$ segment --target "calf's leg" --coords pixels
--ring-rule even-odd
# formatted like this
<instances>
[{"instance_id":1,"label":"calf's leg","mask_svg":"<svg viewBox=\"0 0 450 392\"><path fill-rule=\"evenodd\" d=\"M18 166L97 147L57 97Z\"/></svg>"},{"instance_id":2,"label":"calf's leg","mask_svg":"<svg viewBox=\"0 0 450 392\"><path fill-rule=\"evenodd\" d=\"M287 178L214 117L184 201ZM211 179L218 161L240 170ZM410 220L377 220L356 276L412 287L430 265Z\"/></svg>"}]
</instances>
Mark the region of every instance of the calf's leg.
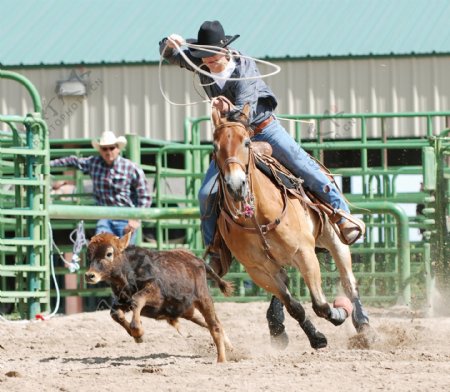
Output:
<instances>
[{"instance_id":1,"label":"calf's leg","mask_svg":"<svg viewBox=\"0 0 450 392\"><path fill-rule=\"evenodd\" d=\"M194 314L195 307L191 307L182 317L204 328L210 329L207 323L198 315ZM222 328L223 335L224 339L224 343L227 350L233 350L233 347L224 329ZM216 320L220 322L217 317L217 314L216 316Z\"/></svg>"},{"instance_id":2,"label":"calf's leg","mask_svg":"<svg viewBox=\"0 0 450 392\"><path fill-rule=\"evenodd\" d=\"M209 330L217 349L217 363L226 362L225 339L223 329L220 322L217 317L215 313L214 306L213 302L211 298L208 294L199 299L194 306L198 309L205 319L207 325Z\"/></svg>"},{"instance_id":3,"label":"calf's leg","mask_svg":"<svg viewBox=\"0 0 450 392\"><path fill-rule=\"evenodd\" d=\"M131 330L130 323L126 320L124 311L118 307L113 304L113 305L110 312L112 319L122 326L127 332L130 336L133 336ZM141 343L142 342L141 338L134 337L134 338L137 343Z\"/></svg>"},{"instance_id":4,"label":"calf's leg","mask_svg":"<svg viewBox=\"0 0 450 392\"><path fill-rule=\"evenodd\" d=\"M195 307L191 307L181 316L184 318L204 328L208 328L208 326L204 320L196 314L195 313Z\"/></svg>"},{"instance_id":5,"label":"calf's leg","mask_svg":"<svg viewBox=\"0 0 450 392\"><path fill-rule=\"evenodd\" d=\"M147 305L154 307L159 308L161 304L159 298L161 298L159 288L155 284L151 283L144 288L136 293L132 297L132 313L133 311L132 319L130 325L131 334L135 339L143 337L144 331L142 325L140 316L143 307Z\"/></svg>"}]
</instances>

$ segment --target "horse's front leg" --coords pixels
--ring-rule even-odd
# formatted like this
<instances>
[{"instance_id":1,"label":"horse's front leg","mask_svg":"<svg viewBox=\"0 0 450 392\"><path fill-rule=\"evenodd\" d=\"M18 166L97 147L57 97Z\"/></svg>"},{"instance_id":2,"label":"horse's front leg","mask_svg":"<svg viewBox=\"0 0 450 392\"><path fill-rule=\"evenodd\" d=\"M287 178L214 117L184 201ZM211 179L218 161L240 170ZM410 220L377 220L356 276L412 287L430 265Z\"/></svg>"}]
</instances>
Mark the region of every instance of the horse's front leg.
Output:
<instances>
[{"instance_id":1,"label":"horse's front leg","mask_svg":"<svg viewBox=\"0 0 450 392\"><path fill-rule=\"evenodd\" d=\"M300 271L310 292L313 309L318 316L326 319L336 326L341 325L352 312L351 304L348 298L341 298L340 304L335 307L331 307L327 301L322 289L321 278L320 265L314 250L304 250L299 252L296 259L296 266Z\"/></svg>"},{"instance_id":2,"label":"horse's front leg","mask_svg":"<svg viewBox=\"0 0 450 392\"><path fill-rule=\"evenodd\" d=\"M283 326L284 316L282 310L282 305L284 305L289 314L297 321L309 339L311 347L317 349L327 347L327 340L325 336L315 328L313 324L307 317L304 309L300 302L296 301L291 295L286 285L283 280L283 274L278 273L274 276L269 275L266 271L262 271L256 268L247 268L248 273L256 284L273 294L276 298L271 301L272 309L276 309L281 310L282 319L277 319L275 325L284 330L284 324ZM281 316L278 312L275 316ZM273 316L272 320L276 318Z\"/></svg>"},{"instance_id":3,"label":"horse's front leg","mask_svg":"<svg viewBox=\"0 0 450 392\"><path fill-rule=\"evenodd\" d=\"M334 239L334 245L329 249L339 271L341 283L345 293L350 300L353 306L352 315L352 321L357 332L362 332L369 327L369 317L362 304L359 295L359 293L355 277L352 270L352 260L349 246L342 244L336 235Z\"/></svg>"}]
</instances>

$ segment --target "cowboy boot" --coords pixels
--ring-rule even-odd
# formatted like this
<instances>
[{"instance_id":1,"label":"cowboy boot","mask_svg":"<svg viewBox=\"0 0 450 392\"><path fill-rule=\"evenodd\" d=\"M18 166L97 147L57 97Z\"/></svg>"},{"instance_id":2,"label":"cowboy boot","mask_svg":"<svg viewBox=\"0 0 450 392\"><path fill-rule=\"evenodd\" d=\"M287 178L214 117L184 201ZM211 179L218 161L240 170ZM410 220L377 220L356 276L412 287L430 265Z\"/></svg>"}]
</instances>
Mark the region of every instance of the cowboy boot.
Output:
<instances>
[{"instance_id":1,"label":"cowboy boot","mask_svg":"<svg viewBox=\"0 0 450 392\"><path fill-rule=\"evenodd\" d=\"M328 217L330 222L339 238L343 243L347 245L351 245L364 235L365 231L365 225L363 221L344 211L340 209L336 210L332 208L329 204L322 202L318 206Z\"/></svg>"},{"instance_id":2,"label":"cowboy boot","mask_svg":"<svg viewBox=\"0 0 450 392\"><path fill-rule=\"evenodd\" d=\"M209 266L213 269L215 273L221 277L224 275L222 269L220 255L216 253L210 253L208 254L209 258L209 263L208 261Z\"/></svg>"},{"instance_id":3,"label":"cowboy boot","mask_svg":"<svg viewBox=\"0 0 450 392\"><path fill-rule=\"evenodd\" d=\"M308 190L306 191L308 197L315 203L317 207L326 214L340 240L347 245L351 245L364 235L365 231L365 225L363 221L346 212L341 209L335 209L329 204L320 199L317 195Z\"/></svg>"},{"instance_id":4,"label":"cowboy boot","mask_svg":"<svg viewBox=\"0 0 450 392\"><path fill-rule=\"evenodd\" d=\"M340 238L342 242L348 245L351 245L364 235L365 231L365 226L364 222L357 218L353 216L348 216L350 215L346 214L343 222L337 224L340 232Z\"/></svg>"},{"instance_id":5,"label":"cowboy boot","mask_svg":"<svg viewBox=\"0 0 450 392\"><path fill-rule=\"evenodd\" d=\"M226 245L223 239L218 230L216 230L212 244L208 245L203 257L206 261L206 257L210 258L209 259L209 264L212 269L221 277L222 277L228 273L232 262L232 256L230 251Z\"/></svg>"}]
</instances>

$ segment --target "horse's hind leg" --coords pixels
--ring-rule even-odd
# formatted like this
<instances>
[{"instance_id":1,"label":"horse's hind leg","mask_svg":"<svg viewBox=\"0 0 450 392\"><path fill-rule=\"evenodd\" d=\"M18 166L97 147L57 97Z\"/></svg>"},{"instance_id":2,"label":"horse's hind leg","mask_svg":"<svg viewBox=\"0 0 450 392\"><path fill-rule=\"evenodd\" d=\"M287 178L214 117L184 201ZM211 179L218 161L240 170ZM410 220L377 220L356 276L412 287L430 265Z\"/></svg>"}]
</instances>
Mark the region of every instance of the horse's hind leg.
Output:
<instances>
[{"instance_id":1,"label":"horse's hind leg","mask_svg":"<svg viewBox=\"0 0 450 392\"><path fill-rule=\"evenodd\" d=\"M282 350L286 348L289 342L288 336L285 330L284 322L285 318L284 311L282 302L275 296L272 296L271 301L266 313L266 317L268 324L271 340L272 346ZM289 287L289 279L287 274L285 270L281 268L280 273L281 278L287 287Z\"/></svg>"},{"instance_id":2,"label":"horse's hind leg","mask_svg":"<svg viewBox=\"0 0 450 392\"><path fill-rule=\"evenodd\" d=\"M285 330L284 321L285 319L282 302L276 297L272 295L271 301L266 313L266 318L268 322L269 329L271 340L272 346L282 350L288 346L289 340L288 336Z\"/></svg>"},{"instance_id":3,"label":"horse's hind leg","mask_svg":"<svg viewBox=\"0 0 450 392\"><path fill-rule=\"evenodd\" d=\"M285 306L288 312L299 324L309 339L311 347L317 349L326 347L327 343L326 337L321 332L317 331L312 322L307 318L303 306L291 296L287 287L283 280L283 273L278 273L277 276L272 276L255 268L247 268L247 272L255 283L274 295L277 299L271 301L271 305L278 306L279 304L278 300ZM282 313L282 306L281 308L281 315Z\"/></svg>"}]
</instances>

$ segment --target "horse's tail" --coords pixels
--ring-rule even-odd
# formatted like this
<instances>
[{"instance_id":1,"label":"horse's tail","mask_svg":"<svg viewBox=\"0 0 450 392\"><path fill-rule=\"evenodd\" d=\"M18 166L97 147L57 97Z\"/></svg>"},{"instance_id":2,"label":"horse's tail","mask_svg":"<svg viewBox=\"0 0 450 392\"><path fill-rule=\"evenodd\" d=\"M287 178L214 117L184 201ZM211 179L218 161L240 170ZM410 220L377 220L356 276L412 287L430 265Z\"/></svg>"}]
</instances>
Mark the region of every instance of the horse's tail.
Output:
<instances>
[{"instance_id":1,"label":"horse's tail","mask_svg":"<svg viewBox=\"0 0 450 392\"><path fill-rule=\"evenodd\" d=\"M234 291L234 284L231 282L226 281L223 279L205 262L205 266L206 272L208 277L214 280L218 285L221 291L224 295L228 297L232 295Z\"/></svg>"}]
</instances>

